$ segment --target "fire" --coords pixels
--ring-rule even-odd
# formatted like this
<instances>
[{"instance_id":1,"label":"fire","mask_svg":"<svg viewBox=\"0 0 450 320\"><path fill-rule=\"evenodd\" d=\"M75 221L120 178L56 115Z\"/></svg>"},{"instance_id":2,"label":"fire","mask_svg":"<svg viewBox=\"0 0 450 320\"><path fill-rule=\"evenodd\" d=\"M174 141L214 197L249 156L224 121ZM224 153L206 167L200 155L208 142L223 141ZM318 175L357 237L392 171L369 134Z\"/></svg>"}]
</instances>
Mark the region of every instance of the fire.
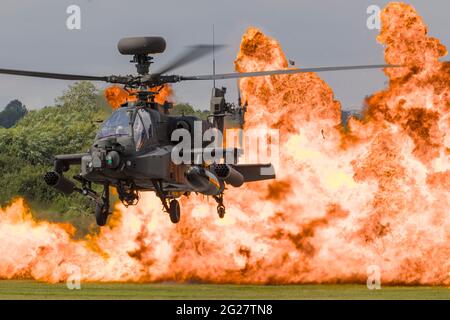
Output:
<instances>
[{"instance_id":1,"label":"fire","mask_svg":"<svg viewBox=\"0 0 450 320\"><path fill-rule=\"evenodd\" d=\"M334 100L332 90L315 73L245 79L240 82L244 99L248 104L248 128L261 127L281 129L281 158L276 181L248 185L244 188L226 190L227 215L223 221L216 218L214 202L194 196L183 201L183 218L179 225L173 226L161 211L161 206L154 194L143 194L140 205L128 209L116 204L113 222L98 233L82 240L74 240L70 226L34 220L22 200L16 200L7 208L0 210L0 278L32 278L50 282L65 281L71 266L79 267L82 281L199 281L221 283L309 283L366 282L368 265L379 265L383 284L416 284L449 285L450 255L450 195L450 64L439 62L438 58L446 54L445 48L435 39L429 37L424 23L411 6L393 2L382 11L383 29L378 39L385 47L386 62L407 66L385 71L390 80L388 88L369 97L364 120L350 119L348 132L342 129L340 115L340 103ZM287 68L288 64L279 43L251 27L243 37L236 65L238 72Z\"/></svg>"},{"instance_id":2,"label":"fire","mask_svg":"<svg viewBox=\"0 0 450 320\"><path fill-rule=\"evenodd\" d=\"M127 102L134 101L136 100L136 96L134 95L134 91L128 91L118 86L112 86L105 89L104 93L105 97L110 105L115 109L119 108L123 104ZM155 102L162 104L167 101L170 100L173 94L172 88L168 85L164 85L155 97ZM157 90L155 89L149 89L152 90Z\"/></svg>"}]
</instances>

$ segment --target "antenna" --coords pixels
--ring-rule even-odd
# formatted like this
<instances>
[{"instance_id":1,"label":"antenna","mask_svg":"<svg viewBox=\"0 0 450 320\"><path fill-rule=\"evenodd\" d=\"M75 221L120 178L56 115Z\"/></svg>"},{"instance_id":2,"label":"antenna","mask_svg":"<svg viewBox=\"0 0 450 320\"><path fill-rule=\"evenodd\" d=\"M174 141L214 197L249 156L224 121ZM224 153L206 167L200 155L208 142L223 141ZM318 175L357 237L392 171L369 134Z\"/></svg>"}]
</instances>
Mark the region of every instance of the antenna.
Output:
<instances>
[{"instance_id":1,"label":"antenna","mask_svg":"<svg viewBox=\"0 0 450 320\"><path fill-rule=\"evenodd\" d=\"M217 75L216 74L215 61L215 27L213 23L212 30L212 42L213 48L212 52L213 56L213 66L212 64L213 70L213 76ZM213 80L213 87L216 88L216 82L214 77Z\"/></svg>"}]
</instances>

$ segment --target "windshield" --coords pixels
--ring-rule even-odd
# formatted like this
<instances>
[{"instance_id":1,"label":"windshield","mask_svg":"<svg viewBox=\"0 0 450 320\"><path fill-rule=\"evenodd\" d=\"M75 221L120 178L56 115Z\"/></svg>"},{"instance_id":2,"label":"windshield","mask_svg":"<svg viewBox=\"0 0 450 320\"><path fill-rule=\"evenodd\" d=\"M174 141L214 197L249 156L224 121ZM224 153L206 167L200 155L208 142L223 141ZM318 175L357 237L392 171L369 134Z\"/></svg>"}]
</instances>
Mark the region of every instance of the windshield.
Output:
<instances>
[{"instance_id":1,"label":"windshield","mask_svg":"<svg viewBox=\"0 0 450 320\"><path fill-rule=\"evenodd\" d=\"M109 119L104 122L101 128L96 137L96 139L99 139L116 136L127 136L131 135L130 120L129 112L125 109L119 109L113 113Z\"/></svg>"}]
</instances>

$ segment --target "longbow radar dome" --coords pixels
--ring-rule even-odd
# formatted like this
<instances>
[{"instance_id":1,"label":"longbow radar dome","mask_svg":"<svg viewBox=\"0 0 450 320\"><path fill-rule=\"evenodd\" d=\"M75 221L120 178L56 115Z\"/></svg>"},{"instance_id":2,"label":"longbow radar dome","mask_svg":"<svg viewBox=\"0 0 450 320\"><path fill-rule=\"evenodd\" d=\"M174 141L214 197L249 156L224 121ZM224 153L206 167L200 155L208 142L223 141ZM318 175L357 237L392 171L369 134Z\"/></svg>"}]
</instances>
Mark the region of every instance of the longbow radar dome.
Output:
<instances>
[{"instance_id":1,"label":"longbow radar dome","mask_svg":"<svg viewBox=\"0 0 450 320\"><path fill-rule=\"evenodd\" d=\"M120 40L118 44L118 49L121 54L126 55L144 55L162 53L166 50L166 42L164 38L160 37L128 37Z\"/></svg>"}]
</instances>

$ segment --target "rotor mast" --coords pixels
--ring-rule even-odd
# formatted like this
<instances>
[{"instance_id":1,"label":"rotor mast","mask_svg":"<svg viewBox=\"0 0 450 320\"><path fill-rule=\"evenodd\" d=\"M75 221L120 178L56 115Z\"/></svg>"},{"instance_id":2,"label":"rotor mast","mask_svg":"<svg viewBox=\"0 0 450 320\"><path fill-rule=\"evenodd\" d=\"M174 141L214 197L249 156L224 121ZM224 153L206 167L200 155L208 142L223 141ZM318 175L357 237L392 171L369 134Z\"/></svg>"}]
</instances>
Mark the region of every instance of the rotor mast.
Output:
<instances>
[{"instance_id":1,"label":"rotor mast","mask_svg":"<svg viewBox=\"0 0 450 320\"><path fill-rule=\"evenodd\" d=\"M137 71L138 75L147 75L149 74L150 66L153 62L153 57L152 57L147 54L136 54L130 62L135 64Z\"/></svg>"},{"instance_id":2,"label":"rotor mast","mask_svg":"<svg viewBox=\"0 0 450 320\"><path fill-rule=\"evenodd\" d=\"M130 62L130 63L134 63L138 74L143 77L149 75L150 71L150 66L153 62L153 57L148 54L144 54L140 53L141 54L135 54ZM138 102L143 102L145 103L150 102L154 102L154 98L157 92L151 91L151 86L143 83L138 84L138 89L135 94Z\"/></svg>"}]
</instances>

